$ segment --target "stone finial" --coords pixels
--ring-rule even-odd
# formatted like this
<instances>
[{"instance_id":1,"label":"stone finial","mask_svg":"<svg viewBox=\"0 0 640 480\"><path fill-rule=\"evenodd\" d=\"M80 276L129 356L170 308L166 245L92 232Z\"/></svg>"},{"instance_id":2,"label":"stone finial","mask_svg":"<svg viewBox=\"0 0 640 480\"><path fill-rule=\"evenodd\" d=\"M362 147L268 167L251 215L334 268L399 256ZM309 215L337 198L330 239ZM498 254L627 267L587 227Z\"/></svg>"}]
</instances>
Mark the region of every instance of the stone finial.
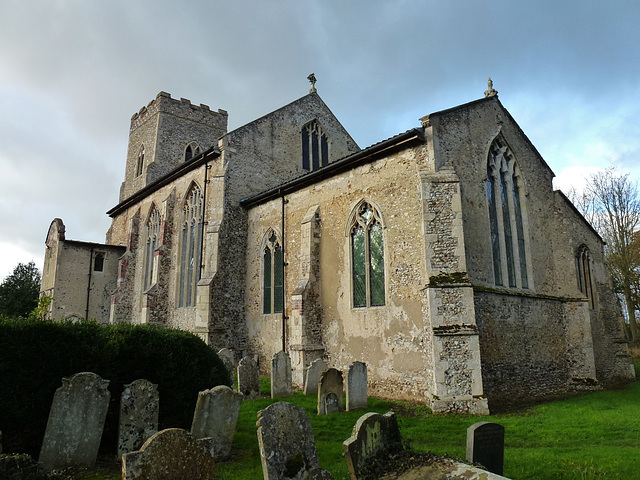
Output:
<instances>
[{"instance_id":1,"label":"stone finial","mask_svg":"<svg viewBox=\"0 0 640 480\"><path fill-rule=\"evenodd\" d=\"M316 93L317 91L315 87L316 79L314 73L311 73L307 78L311 84L311 89L310 87L309 93Z\"/></svg>"},{"instance_id":2,"label":"stone finial","mask_svg":"<svg viewBox=\"0 0 640 480\"><path fill-rule=\"evenodd\" d=\"M493 83L491 77L489 77L488 80L488 89L484 92L485 98L488 97L496 96L499 92L493 88Z\"/></svg>"}]
</instances>

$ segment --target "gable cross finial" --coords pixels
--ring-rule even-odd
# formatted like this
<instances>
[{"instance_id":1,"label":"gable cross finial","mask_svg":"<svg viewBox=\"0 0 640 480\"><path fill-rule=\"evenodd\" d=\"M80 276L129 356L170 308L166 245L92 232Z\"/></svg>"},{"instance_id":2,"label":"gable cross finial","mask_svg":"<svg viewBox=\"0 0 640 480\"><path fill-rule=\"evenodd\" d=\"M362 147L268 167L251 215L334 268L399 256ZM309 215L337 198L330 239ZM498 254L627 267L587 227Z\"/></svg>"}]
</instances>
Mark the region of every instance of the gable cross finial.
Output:
<instances>
[{"instance_id":1,"label":"gable cross finial","mask_svg":"<svg viewBox=\"0 0 640 480\"><path fill-rule=\"evenodd\" d=\"M314 73L311 73L307 78L311 84L311 89L310 87L309 93L316 93L317 91L315 87L316 79Z\"/></svg>"},{"instance_id":2,"label":"gable cross finial","mask_svg":"<svg viewBox=\"0 0 640 480\"><path fill-rule=\"evenodd\" d=\"M493 83L491 77L489 77L488 80L488 88L484 93L485 98L495 96L499 93L493 87Z\"/></svg>"}]
</instances>

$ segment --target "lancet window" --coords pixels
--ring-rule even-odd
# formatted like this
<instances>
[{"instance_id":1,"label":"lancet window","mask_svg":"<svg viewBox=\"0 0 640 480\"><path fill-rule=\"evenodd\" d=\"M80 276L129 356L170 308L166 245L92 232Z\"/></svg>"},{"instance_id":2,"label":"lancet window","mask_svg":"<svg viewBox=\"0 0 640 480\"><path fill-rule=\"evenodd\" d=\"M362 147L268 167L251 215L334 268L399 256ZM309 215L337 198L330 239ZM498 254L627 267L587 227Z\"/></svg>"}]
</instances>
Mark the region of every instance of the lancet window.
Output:
<instances>
[{"instance_id":1,"label":"lancet window","mask_svg":"<svg viewBox=\"0 0 640 480\"><path fill-rule=\"evenodd\" d=\"M137 159L136 172L136 177L142 175L144 166L144 162L145 152L144 145L140 148Z\"/></svg>"},{"instance_id":2,"label":"lancet window","mask_svg":"<svg viewBox=\"0 0 640 480\"><path fill-rule=\"evenodd\" d=\"M349 230L352 271L352 299L353 307L368 307L385 305L384 243L381 216L377 209L369 203L363 201L357 206L350 222Z\"/></svg>"},{"instance_id":3,"label":"lancet window","mask_svg":"<svg viewBox=\"0 0 640 480\"><path fill-rule=\"evenodd\" d=\"M575 261L576 263L576 269L578 288L589 300L590 308L594 309L596 305L592 278L591 257L590 252L587 246L583 244L577 249Z\"/></svg>"},{"instance_id":4,"label":"lancet window","mask_svg":"<svg viewBox=\"0 0 640 480\"><path fill-rule=\"evenodd\" d=\"M145 245L144 276L144 289L146 290L154 283L153 279L155 266L155 250L157 249L160 230L160 214L157 208L153 204L146 226L147 240Z\"/></svg>"},{"instance_id":5,"label":"lancet window","mask_svg":"<svg viewBox=\"0 0 640 480\"><path fill-rule=\"evenodd\" d=\"M263 243L263 314L279 313L283 313L284 296L284 263L282 242L273 229L270 229L265 236Z\"/></svg>"},{"instance_id":6,"label":"lancet window","mask_svg":"<svg viewBox=\"0 0 640 480\"><path fill-rule=\"evenodd\" d=\"M200 277L203 203L203 197L201 189L195 183L191 188L186 198L183 208L183 221L181 233L181 253L179 287L179 307L185 307L194 306L196 302L196 286Z\"/></svg>"},{"instance_id":7,"label":"lancet window","mask_svg":"<svg viewBox=\"0 0 640 480\"><path fill-rule=\"evenodd\" d=\"M302 169L308 171L315 170L328 164L329 160L329 141L328 136L324 133L317 120L313 120L302 128Z\"/></svg>"},{"instance_id":8,"label":"lancet window","mask_svg":"<svg viewBox=\"0 0 640 480\"><path fill-rule=\"evenodd\" d=\"M488 158L486 187L489 212L490 230L493 264L495 285L526 289L530 288L527 255L527 241L525 233L525 226L523 186L519 168L513 154L504 140L498 136L491 145Z\"/></svg>"}]
</instances>

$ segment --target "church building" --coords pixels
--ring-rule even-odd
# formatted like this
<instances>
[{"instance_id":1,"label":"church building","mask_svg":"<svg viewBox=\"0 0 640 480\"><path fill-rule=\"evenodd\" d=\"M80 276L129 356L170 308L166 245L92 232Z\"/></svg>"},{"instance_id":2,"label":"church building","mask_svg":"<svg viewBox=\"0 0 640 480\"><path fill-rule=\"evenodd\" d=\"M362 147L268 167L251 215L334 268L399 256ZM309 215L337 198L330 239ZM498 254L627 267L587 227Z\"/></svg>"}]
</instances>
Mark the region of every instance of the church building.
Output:
<instances>
[{"instance_id":1,"label":"church building","mask_svg":"<svg viewBox=\"0 0 640 480\"><path fill-rule=\"evenodd\" d=\"M344 372L354 360L367 363L370 394L427 403L435 412L487 413L494 402L544 399L578 390L603 388L635 379L622 327L623 317L605 265L602 239L560 190L552 190L553 172L500 101L491 83L483 98L420 118L419 126L361 150L320 97L313 85L309 94L232 131L227 131L227 112L173 98L164 91L132 117L125 173L117 205L106 213L113 219L104 244L67 240L63 220L54 219L48 231L41 294L52 296L51 319L95 320L106 323L154 324L193 332L214 348L232 349L237 360L248 354L257 358L264 374L269 374L271 356L284 349L291 357L294 383L303 386L305 369L318 357Z\"/></svg>"}]
</instances>

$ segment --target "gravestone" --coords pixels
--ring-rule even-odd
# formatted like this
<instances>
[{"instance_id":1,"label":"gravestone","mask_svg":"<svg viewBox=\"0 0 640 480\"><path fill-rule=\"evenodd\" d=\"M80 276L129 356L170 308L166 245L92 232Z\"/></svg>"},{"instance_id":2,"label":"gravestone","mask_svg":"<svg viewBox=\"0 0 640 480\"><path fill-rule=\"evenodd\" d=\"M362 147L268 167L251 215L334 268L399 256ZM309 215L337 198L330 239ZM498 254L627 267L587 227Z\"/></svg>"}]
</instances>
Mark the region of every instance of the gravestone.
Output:
<instances>
[{"instance_id":1,"label":"gravestone","mask_svg":"<svg viewBox=\"0 0 640 480\"><path fill-rule=\"evenodd\" d=\"M118 446L118 458L124 454L139 450L146 440L158 431L159 397L156 385L145 379L139 379L125 386L121 397Z\"/></svg>"},{"instance_id":2,"label":"gravestone","mask_svg":"<svg viewBox=\"0 0 640 480\"><path fill-rule=\"evenodd\" d=\"M258 366L254 360L250 356L246 356L240 360L238 367L238 391L245 396L250 397L258 396L260 393L260 383Z\"/></svg>"},{"instance_id":3,"label":"gravestone","mask_svg":"<svg viewBox=\"0 0 640 480\"><path fill-rule=\"evenodd\" d=\"M352 480L356 480L361 477L362 470L377 456L391 453L402 450L402 440L394 412L389 412L384 415L376 413L368 413L360 417L354 427L351 437L343 442L343 450Z\"/></svg>"},{"instance_id":4,"label":"gravestone","mask_svg":"<svg viewBox=\"0 0 640 480\"><path fill-rule=\"evenodd\" d=\"M110 397L108 389L109 382L92 372L84 372L62 379L62 386L56 390L51 407L39 458L39 462L44 470L64 469L71 466L84 467L92 467L95 463L101 439Z\"/></svg>"},{"instance_id":5,"label":"gravestone","mask_svg":"<svg viewBox=\"0 0 640 480\"><path fill-rule=\"evenodd\" d=\"M215 479L215 463L210 448L210 439L195 440L184 430L176 428L170 428L157 433L147 440L139 451L125 454L122 458L122 480L206 480Z\"/></svg>"},{"instance_id":6,"label":"gravestone","mask_svg":"<svg viewBox=\"0 0 640 480\"><path fill-rule=\"evenodd\" d=\"M354 362L349 368L347 375L346 402L347 403L346 410L349 411L367 408L367 400L368 396L367 389L367 365L361 362Z\"/></svg>"},{"instance_id":7,"label":"gravestone","mask_svg":"<svg viewBox=\"0 0 640 480\"><path fill-rule=\"evenodd\" d=\"M479 422L474 424L467 429L466 460L472 463L478 463L484 466L487 471L500 475L503 475L504 445L504 426L490 422Z\"/></svg>"},{"instance_id":8,"label":"gravestone","mask_svg":"<svg viewBox=\"0 0 640 480\"><path fill-rule=\"evenodd\" d=\"M317 410L319 415L335 413L343 410L343 373L333 367L323 372L319 382L318 391L318 397Z\"/></svg>"},{"instance_id":9,"label":"gravestone","mask_svg":"<svg viewBox=\"0 0 640 480\"><path fill-rule=\"evenodd\" d=\"M320 378L322 374L328 367L326 361L323 359L315 359L307 368L305 373L304 392L305 395L312 394L316 394L318 390L318 385Z\"/></svg>"},{"instance_id":10,"label":"gravestone","mask_svg":"<svg viewBox=\"0 0 640 480\"><path fill-rule=\"evenodd\" d=\"M289 354L281 350L272 357L271 380L271 398L290 396L293 394L292 385L292 377L291 362Z\"/></svg>"},{"instance_id":11,"label":"gravestone","mask_svg":"<svg viewBox=\"0 0 640 480\"><path fill-rule=\"evenodd\" d=\"M277 402L258 412L257 432L262 464L264 480L282 480L296 478L305 478L319 480L333 480L332 475L320 468L312 430L309 419L302 408L286 402Z\"/></svg>"},{"instance_id":12,"label":"gravestone","mask_svg":"<svg viewBox=\"0 0 640 480\"><path fill-rule=\"evenodd\" d=\"M235 362L235 358L233 353L230 349L226 348L221 348L217 353L220 358L227 369L229 373L230 386L233 387L234 383L234 374L236 369Z\"/></svg>"},{"instance_id":13,"label":"gravestone","mask_svg":"<svg viewBox=\"0 0 640 480\"><path fill-rule=\"evenodd\" d=\"M230 456L232 443L236 427L239 412L242 402L243 395L224 385L220 385L212 389L199 392L190 433L195 439L206 438L212 438L213 455L215 460L225 460Z\"/></svg>"}]
</instances>

